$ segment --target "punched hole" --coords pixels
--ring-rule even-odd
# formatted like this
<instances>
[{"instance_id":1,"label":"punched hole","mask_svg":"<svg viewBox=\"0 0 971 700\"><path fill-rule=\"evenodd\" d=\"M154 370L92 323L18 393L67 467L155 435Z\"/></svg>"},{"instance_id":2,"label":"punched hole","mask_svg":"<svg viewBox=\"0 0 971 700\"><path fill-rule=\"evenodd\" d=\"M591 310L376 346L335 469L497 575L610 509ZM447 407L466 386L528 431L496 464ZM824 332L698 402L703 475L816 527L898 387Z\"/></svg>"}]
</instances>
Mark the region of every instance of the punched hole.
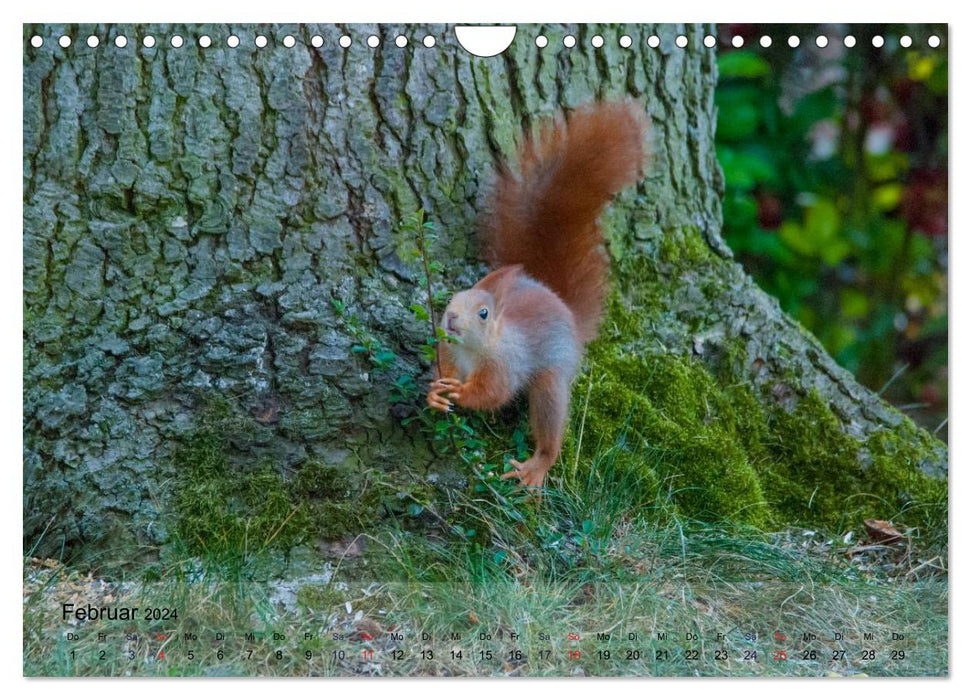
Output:
<instances>
[{"instance_id":1,"label":"punched hole","mask_svg":"<svg viewBox=\"0 0 971 700\"><path fill-rule=\"evenodd\" d=\"M465 50L473 55L486 58L496 56L507 50L515 38L517 30L515 25L478 26L458 25L454 29L455 37L457 41Z\"/></svg>"}]
</instances>

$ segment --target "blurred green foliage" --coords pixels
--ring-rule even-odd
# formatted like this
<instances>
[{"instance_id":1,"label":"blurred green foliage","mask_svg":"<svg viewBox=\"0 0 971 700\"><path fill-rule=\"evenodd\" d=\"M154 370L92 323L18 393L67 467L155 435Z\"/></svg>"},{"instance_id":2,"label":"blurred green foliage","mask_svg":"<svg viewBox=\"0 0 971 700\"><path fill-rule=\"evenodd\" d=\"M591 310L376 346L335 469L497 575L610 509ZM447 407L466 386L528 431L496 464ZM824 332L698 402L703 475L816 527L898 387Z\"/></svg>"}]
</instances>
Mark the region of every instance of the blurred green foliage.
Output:
<instances>
[{"instance_id":1,"label":"blurred green foliage","mask_svg":"<svg viewBox=\"0 0 971 700\"><path fill-rule=\"evenodd\" d=\"M816 335L841 364L933 431L947 416L947 49L928 46L929 35L947 38L946 26L854 25L843 27L801 25L782 32L778 25L723 25L716 104L718 108L717 153L725 175L724 234L737 257L763 288L778 298L784 309ZM800 47L792 49L786 40L793 33L801 37ZM828 35L829 45L820 49L814 40L817 35ZM907 33L914 39L910 48L901 47L900 37ZM854 33L857 45L847 48L841 39ZM744 48L731 47L735 35L744 38ZM763 34L773 38L770 48L759 45ZM885 38L883 47L873 47L874 34Z\"/></svg>"}]
</instances>

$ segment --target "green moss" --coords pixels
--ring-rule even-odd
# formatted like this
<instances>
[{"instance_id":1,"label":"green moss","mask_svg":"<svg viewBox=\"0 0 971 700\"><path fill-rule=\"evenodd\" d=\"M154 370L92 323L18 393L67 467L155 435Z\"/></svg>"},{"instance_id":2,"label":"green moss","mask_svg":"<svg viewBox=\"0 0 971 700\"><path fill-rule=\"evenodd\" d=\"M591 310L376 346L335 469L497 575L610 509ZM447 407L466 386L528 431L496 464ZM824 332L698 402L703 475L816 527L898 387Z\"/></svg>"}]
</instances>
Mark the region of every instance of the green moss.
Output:
<instances>
[{"instance_id":1,"label":"green moss","mask_svg":"<svg viewBox=\"0 0 971 700\"><path fill-rule=\"evenodd\" d=\"M339 467L325 465L318 462L309 462L301 467L291 484L293 497L307 506L310 515L312 530L318 538L333 539L361 532L374 517L380 502L381 491L375 486L359 485L348 471Z\"/></svg>"},{"instance_id":2,"label":"green moss","mask_svg":"<svg viewBox=\"0 0 971 700\"><path fill-rule=\"evenodd\" d=\"M306 512L289 500L285 481L266 465L248 469L235 469L230 464L226 439L209 428L196 434L176 453L175 460L178 473L173 498L177 533L192 553L244 553L258 551L272 544L293 544L297 537L297 532L306 527Z\"/></svg>"},{"instance_id":3,"label":"green moss","mask_svg":"<svg viewBox=\"0 0 971 700\"><path fill-rule=\"evenodd\" d=\"M176 478L172 498L176 534L191 553L224 556L241 556L270 548L284 550L304 542L359 534L376 516L382 492L377 486L358 483L345 466L329 466L311 460L300 466L292 478L287 478L278 469L264 461L248 462L245 458L231 459L231 455L248 453L234 444L245 431L245 419L234 415L227 403L215 402L208 405L204 412L208 420L175 453Z\"/></svg>"},{"instance_id":4,"label":"green moss","mask_svg":"<svg viewBox=\"0 0 971 700\"><path fill-rule=\"evenodd\" d=\"M638 356L624 353L605 341L590 347L591 370L595 375L584 420L584 441L593 451L605 445L619 446L620 460L629 469L643 468L651 473L640 484L655 491L644 495L670 499L684 514L706 520L729 519L766 526L769 516L757 473L749 457L748 447L759 438L751 433L753 425L764 433L764 426L752 418L753 399L746 399L739 389L723 392L703 366L669 354Z\"/></svg>"},{"instance_id":5,"label":"green moss","mask_svg":"<svg viewBox=\"0 0 971 700\"><path fill-rule=\"evenodd\" d=\"M946 481L928 476L920 466L940 445L904 417L898 429L877 431L864 442L846 433L830 407L816 394L805 395L787 408L756 396L745 372L744 346L728 344L719 352L707 353L709 364L662 350L647 352L624 340L641 337L654 315L666 313L655 265L633 261L625 265L624 279L637 289L611 295L602 337L588 348L589 375L578 378L573 398L574 429L583 424L583 454L589 464L603 448L618 449L624 468L644 471L643 489L656 489L655 501L668 500L682 515L706 521L731 521L762 527L779 527L795 524L834 528L858 527L864 518L900 519L905 525L939 525L946 520ZM700 255L689 246L662 255ZM564 454L575 454L576 434L568 440ZM624 299L638 299L636 307Z\"/></svg>"},{"instance_id":6,"label":"green moss","mask_svg":"<svg viewBox=\"0 0 971 700\"><path fill-rule=\"evenodd\" d=\"M672 266L678 269L692 268L711 260L713 255L707 244L698 230L688 228L675 235L665 235L660 239L658 253L658 262L664 265Z\"/></svg>"}]
</instances>

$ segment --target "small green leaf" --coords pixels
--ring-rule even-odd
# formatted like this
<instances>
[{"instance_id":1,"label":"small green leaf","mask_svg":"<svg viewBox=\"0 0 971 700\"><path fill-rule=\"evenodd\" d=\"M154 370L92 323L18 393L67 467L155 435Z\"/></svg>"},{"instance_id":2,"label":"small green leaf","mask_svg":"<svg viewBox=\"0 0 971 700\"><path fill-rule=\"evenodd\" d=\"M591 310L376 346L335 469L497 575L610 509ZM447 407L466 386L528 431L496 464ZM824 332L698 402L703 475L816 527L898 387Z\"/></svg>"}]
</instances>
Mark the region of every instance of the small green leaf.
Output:
<instances>
[{"instance_id":1,"label":"small green leaf","mask_svg":"<svg viewBox=\"0 0 971 700\"><path fill-rule=\"evenodd\" d=\"M864 318L869 311L870 305L868 296L855 289L844 288L840 292L840 305L842 316L848 320L854 320Z\"/></svg>"},{"instance_id":2,"label":"small green leaf","mask_svg":"<svg viewBox=\"0 0 971 700\"><path fill-rule=\"evenodd\" d=\"M771 67L767 61L754 53L749 51L732 51L719 54L717 62L718 64L719 78L753 78L768 75L771 71Z\"/></svg>"},{"instance_id":3,"label":"small green leaf","mask_svg":"<svg viewBox=\"0 0 971 700\"><path fill-rule=\"evenodd\" d=\"M827 199L819 199L808 211L806 217L806 234L816 241L819 248L823 243L833 240L836 236L839 223L839 214L833 202Z\"/></svg>"},{"instance_id":4,"label":"small green leaf","mask_svg":"<svg viewBox=\"0 0 971 700\"><path fill-rule=\"evenodd\" d=\"M793 221L784 221L780 226L778 230L778 235L791 249L798 253L808 256L814 256L817 250L812 239L806 235L802 226Z\"/></svg>"},{"instance_id":5,"label":"small green leaf","mask_svg":"<svg viewBox=\"0 0 971 700\"><path fill-rule=\"evenodd\" d=\"M890 211L896 208L900 203L903 191L903 186L898 183L893 183L877 187L873 193L873 204L878 210L885 211Z\"/></svg>"},{"instance_id":6,"label":"small green leaf","mask_svg":"<svg viewBox=\"0 0 971 700\"><path fill-rule=\"evenodd\" d=\"M384 349L377 352L374 357L374 361L380 366L387 366L396 359L396 355L389 350Z\"/></svg>"},{"instance_id":7,"label":"small green leaf","mask_svg":"<svg viewBox=\"0 0 971 700\"><path fill-rule=\"evenodd\" d=\"M429 316L428 312L425 307L419 304L412 304L409 308L413 313L416 319L420 321L428 320Z\"/></svg>"}]
</instances>

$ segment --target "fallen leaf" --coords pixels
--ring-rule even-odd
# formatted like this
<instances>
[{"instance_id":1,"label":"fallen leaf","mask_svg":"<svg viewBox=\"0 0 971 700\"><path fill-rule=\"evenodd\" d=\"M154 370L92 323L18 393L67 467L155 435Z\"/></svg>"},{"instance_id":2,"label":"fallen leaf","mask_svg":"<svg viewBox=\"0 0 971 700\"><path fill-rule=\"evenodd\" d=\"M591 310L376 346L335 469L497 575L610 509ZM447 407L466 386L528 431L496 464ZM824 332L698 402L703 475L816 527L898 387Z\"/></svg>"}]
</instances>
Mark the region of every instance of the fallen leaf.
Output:
<instances>
[{"instance_id":1,"label":"fallen leaf","mask_svg":"<svg viewBox=\"0 0 971 700\"><path fill-rule=\"evenodd\" d=\"M884 544L902 541L904 537L891 522L882 520L868 519L864 523L868 534L874 542Z\"/></svg>"},{"instance_id":2,"label":"fallen leaf","mask_svg":"<svg viewBox=\"0 0 971 700\"><path fill-rule=\"evenodd\" d=\"M381 624L372 618L364 617L356 623L356 630L360 633L361 638L369 641L374 639L381 635L383 631Z\"/></svg>"}]
</instances>

